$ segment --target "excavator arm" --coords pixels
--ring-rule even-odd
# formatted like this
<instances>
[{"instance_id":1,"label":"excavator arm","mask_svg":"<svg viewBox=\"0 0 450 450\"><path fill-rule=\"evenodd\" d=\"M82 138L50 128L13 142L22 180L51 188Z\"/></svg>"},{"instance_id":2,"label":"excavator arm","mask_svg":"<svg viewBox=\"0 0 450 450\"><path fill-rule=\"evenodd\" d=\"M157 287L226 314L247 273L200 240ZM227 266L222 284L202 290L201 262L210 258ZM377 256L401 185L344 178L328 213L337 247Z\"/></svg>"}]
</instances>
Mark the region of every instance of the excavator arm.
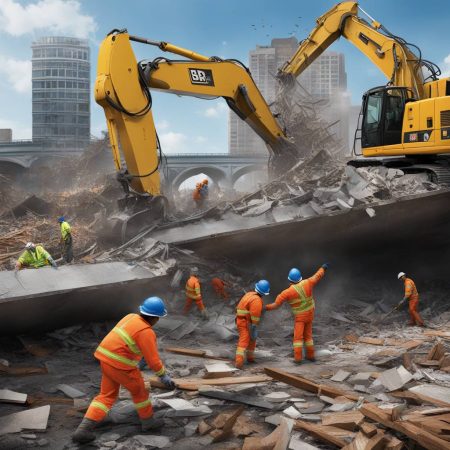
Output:
<instances>
[{"instance_id":1,"label":"excavator arm","mask_svg":"<svg viewBox=\"0 0 450 450\"><path fill-rule=\"evenodd\" d=\"M254 82L248 70L237 62L208 57L167 43L150 41L146 39L131 36L125 31L116 30L104 39L99 50L98 71L95 86L95 100L104 108L115 165L123 184L139 194L154 196L160 195L160 179L159 166L161 158L159 142L153 119L150 89L176 94L208 98L223 97L231 109L242 119L265 141L273 156L282 156L290 151L291 145ZM172 60L160 58L150 62L137 63L130 40L158 46L161 50L171 52L189 58L189 60ZM122 155L125 161L125 166L122 161Z\"/></svg>"},{"instance_id":2,"label":"excavator arm","mask_svg":"<svg viewBox=\"0 0 450 450\"><path fill-rule=\"evenodd\" d=\"M421 60L420 56L415 55L404 40L392 34L378 22L368 16L371 22L370 23L358 15L358 2L344 2L336 5L323 15L317 19L317 25L306 39L302 41L294 55L279 69L279 78L294 78L301 74L311 63L335 41L342 36L355 46L376 66L380 69L392 85L405 87L411 89L411 96L417 99L427 98L429 94L424 87L425 80L422 70L424 66L434 71L433 65L427 61Z\"/></svg>"}]
</instances>

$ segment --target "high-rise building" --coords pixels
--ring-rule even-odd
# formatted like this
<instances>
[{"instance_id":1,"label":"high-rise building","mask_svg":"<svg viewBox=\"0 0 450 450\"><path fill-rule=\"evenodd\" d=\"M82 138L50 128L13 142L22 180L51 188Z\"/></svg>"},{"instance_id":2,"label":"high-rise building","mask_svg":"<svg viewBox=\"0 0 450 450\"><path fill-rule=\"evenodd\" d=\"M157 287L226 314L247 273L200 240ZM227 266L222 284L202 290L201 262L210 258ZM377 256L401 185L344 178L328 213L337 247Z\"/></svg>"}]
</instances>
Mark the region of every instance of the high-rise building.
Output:
<instances>
[{"instance_id":1,"label":"high-rise building","mask_svg":"<svg viewBox=\"0 0 450 450\"><path fill-rule=\"evenodd\" d=\"M348 148L349 119L348 119L350 104L347 92L347 79L345 69L345 60L344 55L336 52L325 52L314 61L298 78L299 82L311 96L326 103L321 112L321 117L328 123L336 122L330 129L342 142ZM256 84L269 105L275 100L276 88L275 76L277 71L284 63L290 59L298 47L298 40L294 37L288 38L272 39L270 46L264 47L260 46L249 52L249 67ZM261 153L267 151L264 143L249 126L239 119L234 113L230 111L229 130L229 150L231 154L254 153Z\"/></svg>"},{"instance_id":2,"label":"high-rise building","mask_svg":"<svg viewBox=\"0 0 450 450\"><path fill-rule=\"evenodd\" d=\"M82 149L88 144L90 137L90 50L87 40L68 37L57 37L41 37L32 44L32 123L33 141L45 141L49 144L70 150Z\"/></svg>"}]
</instances>

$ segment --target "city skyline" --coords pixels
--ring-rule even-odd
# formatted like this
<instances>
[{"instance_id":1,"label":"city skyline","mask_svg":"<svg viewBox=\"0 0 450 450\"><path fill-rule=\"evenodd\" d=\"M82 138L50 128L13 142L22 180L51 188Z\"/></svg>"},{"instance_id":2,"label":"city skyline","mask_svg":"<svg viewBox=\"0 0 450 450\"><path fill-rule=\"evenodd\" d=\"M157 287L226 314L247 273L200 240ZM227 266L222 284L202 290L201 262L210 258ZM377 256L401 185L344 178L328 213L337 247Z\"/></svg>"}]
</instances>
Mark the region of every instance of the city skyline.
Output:
<instances>
[{"instance_id":1,"label":"city skyline","mask_svg":"<svg viewBox=\"0 0 450 450\"><path fill-rule=\"evenodd\" d=\"M106 127L103 111L92 100L93 83L95 75L98 46L103 37L113 28L127 27L133 34L171 42L204 54L239 59L246 63L248 50L259 45L267 45L273 37L293 36L300 40L306 37L315 25L316 18L327 11L336 2L327 0L320 2L304 2L286 1L282 7L275 1L251 2L228 1L226 5L216 4L213 11L205 2L197 1L195 8L178 0L172 0L170 13L165 2L156 0L150 5L144 1L122 2L111 0L106 9L101 2L49 0L3 0L0 5L0 103L9 106L8 111L0 109L0 127L14 128L14 138L31 138L31 42L44 35L63 35L88 38L92 53L91 70L92 134L99 136ZM153 93L153 113L164 151L185 151L226 152L228 145L228 108L223 100L206 102L201 100ZM444 13L435 18L431 13L419 13L418 1L400 0L396 2L366 0L359 3L362 7L394 33L420 46L426 58L435 61L447 72L450 67L449 51L444 42L437 44L432 35L445 35L448 19L444 1L431 2ZM363 92L373 86L385 84L386 80L370 62L346 41L341 39L328 50L345 54L348 77L348 88L353 104L359 103ZM138 59L151 58L161 55L170 56L148 46L136 45L135 49ZM421 25L412 32L410 24L419 20ZM149 17L164 19L149 21Z\"/></svg>"}]
</instances>

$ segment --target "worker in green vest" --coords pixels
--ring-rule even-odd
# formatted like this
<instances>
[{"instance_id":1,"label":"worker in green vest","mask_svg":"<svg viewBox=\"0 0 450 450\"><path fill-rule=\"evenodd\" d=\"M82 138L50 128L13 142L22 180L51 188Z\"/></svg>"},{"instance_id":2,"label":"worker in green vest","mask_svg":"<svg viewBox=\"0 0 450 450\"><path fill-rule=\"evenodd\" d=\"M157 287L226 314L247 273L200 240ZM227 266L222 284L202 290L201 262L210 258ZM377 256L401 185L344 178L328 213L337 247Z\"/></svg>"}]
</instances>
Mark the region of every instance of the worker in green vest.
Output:
<instances>
[{"instance_id":1,"label":"worker in green vest","mask_svg":"<svg viewBox=\"0 0 450 450\"><path fill-rule=\"evenodd\" d=\"M37 245L31 242L28 242L25 247L25 251L21 254L16 263L15 269L19 270L25 267L39 268L51 264L54 268L58 268L57 267L56 263L50 254L46 251L42 245Z\"/></svg>"},{"instance_id":2,"label":"worker in green vest","mask_svg":"<svg viewBox=\"0 0 450 450\"><path fill-rule=\"evenodd\" d=\"M63 215L57 219L60 224L61 234L61 242L63 246L63 256L66 263L70 263L73 259L73 243L71 231L71 227L65 219Z\"/></svg>"}]
</instances>

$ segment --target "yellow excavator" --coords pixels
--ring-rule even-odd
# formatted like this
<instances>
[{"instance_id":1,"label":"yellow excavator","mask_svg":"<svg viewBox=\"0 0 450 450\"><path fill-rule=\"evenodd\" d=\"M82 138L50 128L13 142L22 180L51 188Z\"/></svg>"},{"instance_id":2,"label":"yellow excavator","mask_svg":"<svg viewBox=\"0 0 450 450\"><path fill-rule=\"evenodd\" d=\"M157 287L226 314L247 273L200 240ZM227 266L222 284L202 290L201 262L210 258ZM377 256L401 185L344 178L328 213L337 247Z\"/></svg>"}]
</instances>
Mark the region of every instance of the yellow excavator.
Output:
<instances>
[{"instance_id":1,"label":"yellow excavator","mask_svg":"<svg viewBox=\"0 0 450 450\"><path fill-rule=\"evenodd\" d=\"M302 41L292 58L279 69L278 76L283 84L290 86L294 85L295 79L324 51L341 36L345 38L361 51L388 78L388 83L384 86L372 88L364 94L356 138L361 140L362 156L366 158L401 156L401 158L392 158L370 162L364 158L350 162L355 166L382 164L392 167L400 167L407 172L427 172L433 181L450 183L450 171L448 167L448 159L439 155L450 153L450 78L439 79L440 71L436 65L422 57L422 53L418 47L393 34L359 7L357 2L344 2L336 5L323 15L317 19L317 25L306 39Z\"/></svg>"},{"instance_id":2,"label":"yellow excavator","mask_svg":"<svg viewBox=\"0 0 450 450\"><path fill-rule=\"evenodd\" d=\"M103 40L99 51L97 76L95 84L95 100L104 108L113 155L119 179L132 201L143 197L159 203L163 212L165 206L160 187L161 148L152 115L152 90L203 98L223 97L230 108L256 132L268 146L273 166L279 172L290 166L296 157L295 145L289 141L287 133L280 126L254 82L248 69L238 61L205 56L169 43L156 41L130 35L126 30L114 30ZM363 158L353 161L355 165L368 165L371 157L402 156L397 159L372 163L401 167L407 171L419 172L426 171L439 181L450 180L447 159L438 155L450 152L450 79L438 79L440 72L437 66L423 58L418 48L390 32L378 22L368 16L369 21L358 15L359 10L357 2L344 2L337 5L317 19L317 26L301 44L293 56L279 71L278 79L287 86L328 47L341 36L350 41L374 63L389 78L387 85L369 90L364 95L361 116L361 142ZM186 59L176 60L164 57L137 62L131 46L132 41L158 47L162 51L181 56Z\"/></svg>"}]
</instances>

